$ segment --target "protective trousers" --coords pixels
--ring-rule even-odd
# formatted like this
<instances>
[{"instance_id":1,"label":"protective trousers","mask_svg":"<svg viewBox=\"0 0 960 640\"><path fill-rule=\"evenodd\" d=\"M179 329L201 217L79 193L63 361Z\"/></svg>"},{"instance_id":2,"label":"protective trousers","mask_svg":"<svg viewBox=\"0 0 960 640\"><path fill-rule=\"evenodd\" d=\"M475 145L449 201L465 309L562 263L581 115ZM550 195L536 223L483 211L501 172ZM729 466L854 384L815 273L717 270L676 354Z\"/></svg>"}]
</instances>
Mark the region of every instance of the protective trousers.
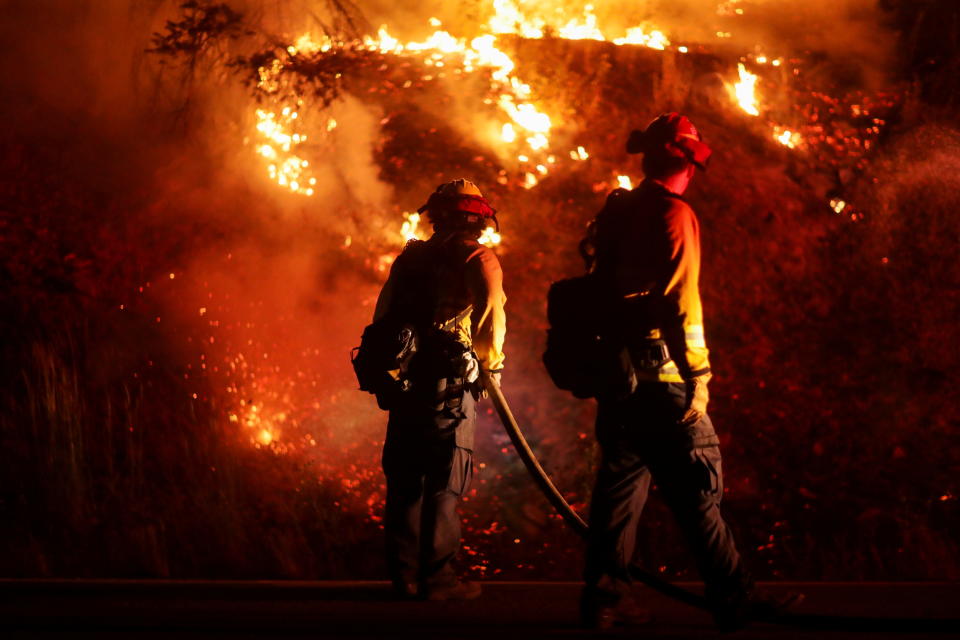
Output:
<instances>
[{"instance_id":1,"label":"protective trousers","mask_svg":"<svg viewBox=\"0 0 960 640\"><path fill-rule=\"evenodd\" d=\"M383 465L387 487L385 518L386 557L389 576L395 584L418 584L428 587L446 586L457 582L452 563L460 546L461 526L456 509L460 497L468 490L472 472L472 450L461 446L455 432L462 429L472 432L475 421L475 399L467 391L454 411L447 407L429 413L421 406L399 407L390 411L387 440L384 450Z\"/></svg>"},{"instance_id":2,"label":"protective trousers","mask_svg":"<svg viewBox=\"0 0 960 640\"><path fill-rule=\"evenodd\" d=\"M591 504L585 575L586 586L604 592L614 600L628 591L631 580L628 569L633 559L639 518L647 498L652 478L677 521L706 584L708 598L718 600L748 589L749 579L743 569L732 535L720 512L720 503L723 491L719 442L709 417L705 415L694 425L681 425L686 392L684 383L640 383L636 392L624 400L600 400L596 428L602 456Z\"/></svg>"}]
</instances>

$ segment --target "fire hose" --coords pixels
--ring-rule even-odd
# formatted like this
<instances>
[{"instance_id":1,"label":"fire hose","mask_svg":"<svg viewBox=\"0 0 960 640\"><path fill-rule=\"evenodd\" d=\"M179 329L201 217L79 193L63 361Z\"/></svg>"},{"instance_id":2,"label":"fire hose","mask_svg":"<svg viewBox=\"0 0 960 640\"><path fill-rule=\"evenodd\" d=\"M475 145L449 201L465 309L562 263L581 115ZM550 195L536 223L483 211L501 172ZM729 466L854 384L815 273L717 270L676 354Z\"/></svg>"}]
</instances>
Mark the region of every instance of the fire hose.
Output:
<instances>
[{"instance_id":1,"label":"fire hose","mask_svg":"<svg viewBox=\"0 0 960 640\"><path fill-rule=\"evenodd\" d=\"M497 381L484 373L484 385L506 431L521 460L540 490L563 519L579 536L586 538L589 529L587 524L561 494L539 462L524 436ZM633 565L629 569L632 577L661 593L667 596L701 609L708 609L708 604L704 597L672 584Z\"/></svg>"},{"instance_id":2,"label":"fire hose","mask_svg":"<svg viewBox=\"0 0 960 640\"><path fill-rule=\"evenodd\" d=\"M522 432L497 381L482 372L484 386L515 449L521 460L540 490L563 519L579 535L585 538L589 532L588 525L566 500L541 465ZM960 619L893 618L782 613L773 618L768 618L763 621L789 625L797 628L826 630L846 630L864 632L875 631L917 633L922 631L933 632L954 632L960 629ZM632 564L628 569L633 578L666 596L703 610L710 610L706 598L662 579Z\"/></svg>"}]
</instances>

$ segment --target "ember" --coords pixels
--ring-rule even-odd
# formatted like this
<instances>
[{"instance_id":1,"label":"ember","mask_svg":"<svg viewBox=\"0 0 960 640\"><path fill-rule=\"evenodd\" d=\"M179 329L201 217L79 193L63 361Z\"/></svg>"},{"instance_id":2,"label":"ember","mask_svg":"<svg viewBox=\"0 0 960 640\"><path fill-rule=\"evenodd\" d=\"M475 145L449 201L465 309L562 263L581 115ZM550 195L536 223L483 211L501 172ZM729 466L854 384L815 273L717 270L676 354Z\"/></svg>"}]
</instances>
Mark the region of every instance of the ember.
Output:
<instances>
[{"instance_id":1,"label":"ember","mask_svg":"<svg viewBox=\"0 0 960 640\"><path fill-rule=\"evenodd\" d=\"M702 10L697 24L658 5L490 0L470 22L440 2L436 14L335 12L313 20L297 1L278 12L219 2L167 4L129 24L105 3L29 11L11 8L9 23L28 27L6 34L12 70L3 108L17 125L4 133L2 232L7 406L1 437L11 455L2 477L10 495L5 564L10 575L86 575L376 577L383 488L379 460L384 418L354 384L347 356L371 315L378 287L404 243L431 233L416 208L439 182L461 175L477 180L498 210L503 232L489 227L482 239L501 253L509 299L505 389L538 453L572 503L584 510L589 497L592 407L557 394L541 370L546 285L582 269L575 249L586 224L612 187L632 188L642 176L622 150L626 132L668 109L689 110L717 153L693 200L704 226L704 295L717 367L714 403L730 469L726 501L757 557L760 578L952 578L960 568L952 417L939 406L956 402L955 248L958 138L950 59L884 27L890 16L911 16L910 2L869 18L876 46L913 52L903 71L857 54L865 38L833 39L837 2L822 20L796 1L778 13L759 1L685 2ZM491 414L485 414L478 440L478 470L465 510L467 564L476 575L576 579L580 544L538 498ZM663 509L653 503L641 560L671 577L692 577ZM103 33L117 34L116 50L102 46ZM88 557L75 549L116 548ZM36 40L66 44L35 51Z\"/></svg>"}]
</instances>

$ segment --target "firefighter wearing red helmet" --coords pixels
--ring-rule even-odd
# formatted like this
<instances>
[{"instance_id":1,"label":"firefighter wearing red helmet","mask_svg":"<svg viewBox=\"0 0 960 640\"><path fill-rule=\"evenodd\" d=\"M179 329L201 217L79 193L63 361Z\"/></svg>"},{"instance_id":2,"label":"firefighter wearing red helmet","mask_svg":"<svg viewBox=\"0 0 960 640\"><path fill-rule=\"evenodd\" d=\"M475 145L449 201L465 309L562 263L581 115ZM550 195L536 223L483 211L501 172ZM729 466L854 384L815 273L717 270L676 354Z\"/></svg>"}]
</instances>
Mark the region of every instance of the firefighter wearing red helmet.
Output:
<instances>
[{"instance_id":1,"label":"firefighter wearing red helmet","mask_svg":"<svg viewBox=\"0 0 960 640\"><path fill-rule=\"evenodd\" d=\"M496 223L496 213L473 182L460 179L440 185L421 208L435 230L427 241L411 240L396 260L378 298L373 322L393 316L415 327L418 345L407 370L404 391L390 401L383 465L387 486L385 526L387 566L395 591L399 597L419 597L432 600L469 599L479 595L481 585L459 580L452 565L460 545L460 521L455 509L459 499L468 489L471 478L476 414L475 407L481 388L478 377L481 368L498 378L504 361L505 316L501 266L493 251L477 241L485 228Z\"/></svg>"},{"instance_id":2,"label":"firefighter wearing red helmet","mask_svg":"<svg viewBox=\"0 0 960 640\"><path fill-rule=\"evenodd\" d=\"M649 614L632 599L629 568L634 556L639 516L653 481L672 511L695 558L719 627L729 629L741 626L750 615L779 604L756 594L719 507L723 491L719 440L707 412L707 386L711 376L699 290L700 250L698 218L683 196L697 169L704 169L712 152L688 118L674 112L658 116L645 130L632 132L627 143L628 153L642 153L643 182L632 191L617 189L597 216L583 245L592 272L614 303L617 315L615 334L629 356L628 380L617 394L599 395L596 432L602 455L591 503L582 610L584 623L595 627L642 622Z\"/></svg>"}]
</instances>

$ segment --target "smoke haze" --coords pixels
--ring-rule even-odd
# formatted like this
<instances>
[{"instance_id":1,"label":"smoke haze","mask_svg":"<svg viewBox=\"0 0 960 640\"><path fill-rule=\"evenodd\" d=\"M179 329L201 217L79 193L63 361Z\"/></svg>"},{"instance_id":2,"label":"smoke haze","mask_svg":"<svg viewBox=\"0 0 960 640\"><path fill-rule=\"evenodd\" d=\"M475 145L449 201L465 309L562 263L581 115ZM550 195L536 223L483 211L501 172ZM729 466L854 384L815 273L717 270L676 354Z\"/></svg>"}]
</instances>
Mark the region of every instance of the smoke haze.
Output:
<instances>
[{"instance_id":1,"label":"smoke haze","mask_svg":"<svg viewBox=\"0 0 960 640\"><path fill-rule=\"evenodd\" d=\"M492 14L490 2L355 2L244 0L229 3L256 33L219 44L189 65L148 51L152 36L183 15L176 0L5 1L0 6L0 102L9 223L31 240L15 247L31 278L36 290L20 291L23 347L6 346L30 372L42 354L52 365L25 376L9 373L11 399L19 387L76 389L76 411L99 429L92 435L62 407L73 391L24 409L4 423L11 446L27 448L22 416L33 415L54 435L31 451L57 487L32 487L32 476L11 480L24 496L74 518L66 529L77 539L105 539L103 513L118 513L113 543L130 546L129 557L96 557L87 568L56 557L76 541L47 533L43 514L8 536L24 560L4 560L7 573L26 575L116 574L197 576L376 576L382 479L378 467L385 417L356 386L347 357L368 320L391 259L402 247L401 222L439 182L463 175L477 180L502 213L510 330L506 384L516 412L573 502L583 509L589 494L592 407L553 390L540 364L546 286L581 269L572 247L619 173L638 176L621 152L625 131L662 109L691 107L718 155L690 197L703 218L711 344L722 355L715 403L739 480L731 480L749 542L766 543L767 520L808 512L797 501L759 513L785 485L759 463L780 455L770 430L796 411L793 450L810 465L797 473L812 488L839 473L809 443L833 444L863 417L824 387L818 352L810 350L834 329L821 309L845 309L847 293L820 286L848 256L877 258L846 281L885 287L873 267L893 249L916 184L946 191L955 186L934 170L955 164L956 133L936 128L902 142L883 169L883 189L866 186L861 199L889 226L866 243L806 185L817 171L773 144L763 122L747 121L727 97L707 108L696 100L692 82L719 68L727 81L741 55L758 54L812 59L806 70L829 86L868 88L884 85L895 41L872 0L804 0L593 2L599 25L612 38L638 23L661 29L674 41L705 46L704 59L590 43L524 42L518 65L551 106L559 158L584 143L594 159L558 170L532 191L515 186L515 159L498 143L499 125L484 78L414 86L407 95L372 82L352 84L326 110L307 99L299 115L309 139L298 148L316 181L310 198L278 186L257 151L256 110L264 107L224 61L311 34L371 34L383 23L399 38L426 38L434 16L456 37L478 35ZM538 502L489 412L482 416L478 459L484 461L466 511L473 574L575 577L578 542ZM677 576L687 570L668 527L654 526L645 542ZM516 4L558 26L581 15L588 2L530 2ZM945 158L903 174L911 153L931 142L944 145ZM814 565L782 546L769 552L776 566ZM910 424L946 425L902 397ZM84 465L99 461L109 482L79 482ZM947 320L927 324L925 344L932 345ZM941 559L922 566L955 567L948 540ZM800 409L822 405L837 413L810 416ZM363 73L393 80L392 69L373 68ZM874 470L892 454L876 445ZM899 576L898 559L876 573ZM666 515L652 506L651 522L662 523ZM901 381L882 379L876 388L896 388ZM830 559L831 550L816 549L809 557ZM825 522L844 510L820 511ZM866 331L851 319L850 336ZM0 274L18 284L20 271ZM51 377L75 369L75 379ZM936 218L950 232L942 207Z\"/></svg>"}]
</instances>

